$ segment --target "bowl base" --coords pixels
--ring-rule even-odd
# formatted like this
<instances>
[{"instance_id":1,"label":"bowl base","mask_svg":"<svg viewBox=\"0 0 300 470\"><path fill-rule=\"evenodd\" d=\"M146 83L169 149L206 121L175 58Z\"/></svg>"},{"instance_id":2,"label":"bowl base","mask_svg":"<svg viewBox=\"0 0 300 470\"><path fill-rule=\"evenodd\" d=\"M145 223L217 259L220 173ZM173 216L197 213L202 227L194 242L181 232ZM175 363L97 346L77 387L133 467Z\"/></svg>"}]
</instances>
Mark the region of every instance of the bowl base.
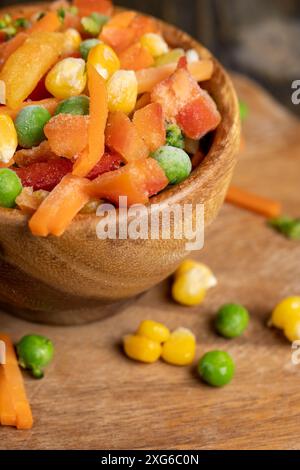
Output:
<instances>
[{"instance_id":1,"label":"bowl base","mask_svg":"<svg viewBox=\"0 0 300 470\"><path fill-rule=\"evenodd\" d=\"M137 298L133 298L120 302L104 305L99 303L92 307L84 308L72 309L64 311L49 311L45 312L20 309L8 304L0 303L0 309L15 316L30 322L58 326L78 326L102 320L114 314L120 313L132 303Z\"/></svg>"}]
</instances>

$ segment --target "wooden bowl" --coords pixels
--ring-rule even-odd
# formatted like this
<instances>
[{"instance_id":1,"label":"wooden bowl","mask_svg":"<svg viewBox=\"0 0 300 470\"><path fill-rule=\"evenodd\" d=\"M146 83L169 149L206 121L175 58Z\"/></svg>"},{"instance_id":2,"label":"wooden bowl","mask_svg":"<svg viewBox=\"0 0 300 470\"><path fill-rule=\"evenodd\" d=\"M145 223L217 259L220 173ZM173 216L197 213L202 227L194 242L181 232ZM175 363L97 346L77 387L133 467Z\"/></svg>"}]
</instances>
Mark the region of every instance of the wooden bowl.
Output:
<instances>
[{"instance_id":1,"label":"wooden bowl","mask_svg":"<svg viewBox=\"0 0 300 470\"><path fill-rule=\"evenodd\" d=\"M3 308L32 321L54 324L79 324L100 319L122 308L131 299L168 277L188 254L185 250L186 240L99 240L96 235L96 226L99 219L94 215L78 215L62 238L40 238L32 236L28 228L28 218L19 211L0 208L0 301ZM203 162L192 173L188 179L181 184L165 191L151 200L152 204L166 201L175 196L180 203L203 203L205 207L205 221L207 226L214 220L224 200L235 165L239 141L240 129L238 102L231 80L217 60L213 58L215 69L212 79L205 85L215 100L222 116L222 122L214 134L210 150ZM165 37L172 47L194 48L199 52L201 57L211 57L210 53L201 45L185 33L170 25L161 23ZM25 10L32 7L15 7L14 10Z\"/></svg>"}]
</instances>

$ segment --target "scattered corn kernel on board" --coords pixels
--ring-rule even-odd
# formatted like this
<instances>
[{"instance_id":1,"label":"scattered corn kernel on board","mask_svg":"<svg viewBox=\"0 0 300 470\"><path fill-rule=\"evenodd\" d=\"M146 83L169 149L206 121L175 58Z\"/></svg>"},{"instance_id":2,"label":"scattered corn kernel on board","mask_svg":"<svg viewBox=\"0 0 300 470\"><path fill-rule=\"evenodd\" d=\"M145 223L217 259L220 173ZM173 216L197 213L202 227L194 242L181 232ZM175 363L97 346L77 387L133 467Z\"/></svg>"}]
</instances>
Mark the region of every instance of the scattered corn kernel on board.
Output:
<instances>
[{"instance_id":1,"label":"scattered corn kernel on board","mask_svg":"<svg viewBox=\"0 0 300 470\"><path fill-rule=\"evenodd\" d=\"M6 331L16 340L30 331L46 335L54 341L56 348L55 360L49 368L42 383L24 375L34 417L33 430L18 432L12 428L0 427L0 449L75 449L113 449L156 448L191 449L274 448L299 449L300 445L300 390L299 383L300 367L291 364L291 347L279 332L266 327L270 312L277 302L285 296L299 294L300 282L300 243L287 240L267 227L264 218L225 204L218 219L207 231L205 249L196 257L210 266L218 279L218 286L210 291L203 306L193 309L176 306L168 297L169 286L166 282L149 291L120 313L97 324L67 328L32 325L3 313L0 317L1 330ZM299 217L300 122L271 99L262 89L244 77L234 77L239 96L249 104L250 114L244 125L245 148L242 152L234 183L262 195L283 201L285 212ZM223 389L212 389L201 383L192 367L176 368L160 362L150 365L136 363L126 358L120 348L120 338L136 329L141 320L147 318L163 322L172 330L182 325L191 329L197 336L197 358L209 350L218 348L229 352L235 360L237 369L232 383ZM210 322L220 304L231 301L242 302L251 311L251 323L245 335L232 342L216 336Z\"/></svg>"}]
</instances>

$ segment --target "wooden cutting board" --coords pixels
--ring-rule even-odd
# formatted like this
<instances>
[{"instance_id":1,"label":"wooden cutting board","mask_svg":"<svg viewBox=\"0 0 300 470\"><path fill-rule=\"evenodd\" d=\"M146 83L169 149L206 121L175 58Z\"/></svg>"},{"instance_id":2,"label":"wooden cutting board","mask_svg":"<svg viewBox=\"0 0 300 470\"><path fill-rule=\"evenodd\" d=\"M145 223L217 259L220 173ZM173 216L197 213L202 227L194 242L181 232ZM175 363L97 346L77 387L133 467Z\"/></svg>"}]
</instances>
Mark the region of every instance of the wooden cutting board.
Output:
<instances>
[{"instance_id":1,"label":"wooden cutting board","mask_svg":"<svg viewBox=\"0 0 300 470\"><path fill-rule=\"evenodd\" d=\"M48 335L55 343L56 356L43 381L36 381L25 375L26 384L35 420L33 431L22 432L7 428L0 428L0 449L132 449L143 448L196 449L300 448L300 367L291 364L291 347L279 333L266 327L266 322L273 306L284 296L300 294L300 243L288 241L268 228L263 218L225 204L218 219L207 232L205 249L194 257L207 263L218 277L218 287L211 291L202 307L190 309L175 305L168 297L168 281L145 294L123 312L101 322L81 327L51 327L29 324L4 313L0 314L0 328L17 340L23 335L32 332ZM287 214L299 215L300 122L276 103L260 88L246 78L235 77L238 94L250 105L250 116L244 126L246 148L242 153L235 177L235 183L266 196L282 200ZM220 348L228 351L236 361L237 371L233 382L224 389L215 390L201 383L193 367L177 368L160 362L149 366L131 362L121 353L120 342L123 335L134 330L140 321L146 317L165 322L171 329L181 326L191 328L198 338L197 357L210 349ZM211 324L216 310L220 304L231 301L241 302L251 310L251 324L246 334L237 340L227 341L215 335Z\"/></svg>"}]
</instances>

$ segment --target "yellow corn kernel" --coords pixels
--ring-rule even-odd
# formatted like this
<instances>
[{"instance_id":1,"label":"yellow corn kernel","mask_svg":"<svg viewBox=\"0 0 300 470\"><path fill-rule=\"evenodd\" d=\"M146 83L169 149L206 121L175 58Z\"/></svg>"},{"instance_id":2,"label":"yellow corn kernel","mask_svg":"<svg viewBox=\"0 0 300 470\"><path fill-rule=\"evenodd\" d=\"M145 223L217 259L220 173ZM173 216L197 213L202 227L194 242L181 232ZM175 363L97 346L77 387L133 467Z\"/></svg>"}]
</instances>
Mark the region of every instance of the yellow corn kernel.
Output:
<instances>
[{"instance_id":1,"label":"yellow corn kernel","mask_svg":"<svg viewBox=\"0 0 300 470\"><path fill-rule=\"evenodd\" d=\"M157 342L145 337L136 335L129 335L124 338L124 350L127 356L132 359L138 361L146 363L152 363L156 362L159 358L161 354L162 349L161 344Z\"/></svg>"},{"instance_id":2,"label":"yellow corn kernel","mask_svg":"<svg viewBox=\"0 0 300 470\"><path fill-rule=\"evenodd\" d=\"M160 343L166 342L170 335L170 331L169 330L166 326L161 323L150 320L143 320L140 325L136 333L136 334L140 336L143 336L159 343Z\"/></svg>"},{"instance_id":3,"label":"yellow corn kernel","mask_svg":"<svg viewBox=\"0 0 300 470\"><path fill-rule=\"evenodd\" d=\"M0 162L4 164L8 164L13 157L18 145L17 133L12 119L9 115L0 115Z\"/></svg>"},{"instance_id":4,"label":"yellow corn kernel","mask_svg":"<svg viewBox=\"0 0 300 470\"><path fill-rule=\"evenodd\" d=\"M178 49L174 49L158 57L155 62L155 65L158 66L166 65L171 63L178 62L179 59L185 55L185 51L183 49L177 48Z\"/></svg>"},{"instance_id":5,"label":"yellow corn kernel","mask_svg":"<svg viewBox=\"0 0 300 470\"><path fill-rule=\"evenodd\" d=\"M295 313L300 315L300 296L295 296L293 297L289 297L281 301L275 308L271 316L270 325L274 326L280 329L284 329L285 325L289 320L291 316Z\"/></svg>"},{"instance_id":6,"label":"yellow corn kernel","mask_svg":"<svg viewBox=\"0 0 300 470\"><path fill-rule=\"evenodd\" d=\"M183 261L176 271L175 274L175 278L181 277L183 275L189 275L193 280L193 282L197 282L202 284L204 288L208 289L216 286L218 281L208 266L204 264L190 259L185 259L187 260Z\"/></svg>"},{"instance_id":7,"label":"yellow corn kernel","mask_svg":"<svg viewBox=\"0 0 300 470\"><path fill-rule=\"evenodd\" d=\"M191 331L185 328L178 328L172 333L167 341L163 344L162 351L162 357L164 361L170 364L181 366L188 365L192 363L195 357L196 349L196 342L195 337Z\"/></svg>"},{"instance_id":8,"label":"yellow corn kernel","mask_svg":"<svg viewBox=\"0 0 300 470\"><path fill-rule=\"evenodd\" d=\"M45 82L47 90L55 97L59 99L66 99L72 96L76 96L81 94L85 88L87 79L85 68L85 62L83 59L75 58L66 58L56 64L48 74Z\"/></svg>"},{"instance_id":9,"label":"yellow corn kernel","mask_svg":"<svg viewBox=\"0 0 300 470\"><path fill-rule=\"evenodd\" d=\"M154 58L156 58L163 55L164 54L168 53L169 49L168 45L162 36L158 34L152 33L146 33L148 34L144 34L141 38L140 41L143 47L147 49Z\"/></svg>"},{"instance_id":10,"label":"yellow corn kernel","mask_svg":"<svg viewBox=\"0 0 300 470\"><path fill-rule=\"evenodd\" d=\"M207 289L213 287L217 284L217 280L211 271L206 265L190 260L185 260L179 267L175 273L175 279L172 288L172 295L174 300L182 305L191 306L199 305L204 300Z\"/></svg>"},{"instance_id":11,"label":"yellow corn kernel","mask_svg":"<svg viewBox=\"0 0 300 470\"><path fill-rule=\"evenodd\" d=\"M120 69L120 62L118 57L112 48L103 43L101 43L92 48L89 53L88 58L88 63L92 64L96 69L99 74L107 81L116 71Z\"/></svg>"},{"instance_id":12,"label":"yellow corn kernel","mask_svg":"<svg viewBox=\"0 0 300 470\"><path fill-rule=\"evenodd\" d=\"M287 339L291 342L298 340L300 340L300 312L293 312L286 321L284 327L284 334Z\"/></svg>"},{"instance_id":13,"label":"yellow corn kernel","mask_svg":"<svg viewBox=\"0 0 300 470\"><path fill-rule=\"evenodd\" d=\"M174 281L172 288L172 296L175 301L180 304L186 306L190 307L200 305L203 301L206 295L206 289L198 286L190 282L187 276L182 276Z\"/></svg>"},{"instance_id":14,"label":"yellow corn kernel","mask_svg":"<svg viewBox=\"0 0 300 470\"><path fill-rule=\"evenodd\" d=\"M107 84L108 102L109 111L113 112L118 111L122 111L127 114L130 114L134 109L136 104L138 92L138 85L136 75L133 71L120 70L115 72L109 80Z\"/></svg>"},{"instance_id":15,"label":"yellow corn kernel","mask_svg":"<svg viewBox=\"0 0 300 470\"><path fill-rule=\"evenodd\" d=\"M74 28L70 28L65 31L64 35L64 39L63 54L71 54L78 51L82 40L80 33L75 29Z\"/></svg>"}]
</instances>

